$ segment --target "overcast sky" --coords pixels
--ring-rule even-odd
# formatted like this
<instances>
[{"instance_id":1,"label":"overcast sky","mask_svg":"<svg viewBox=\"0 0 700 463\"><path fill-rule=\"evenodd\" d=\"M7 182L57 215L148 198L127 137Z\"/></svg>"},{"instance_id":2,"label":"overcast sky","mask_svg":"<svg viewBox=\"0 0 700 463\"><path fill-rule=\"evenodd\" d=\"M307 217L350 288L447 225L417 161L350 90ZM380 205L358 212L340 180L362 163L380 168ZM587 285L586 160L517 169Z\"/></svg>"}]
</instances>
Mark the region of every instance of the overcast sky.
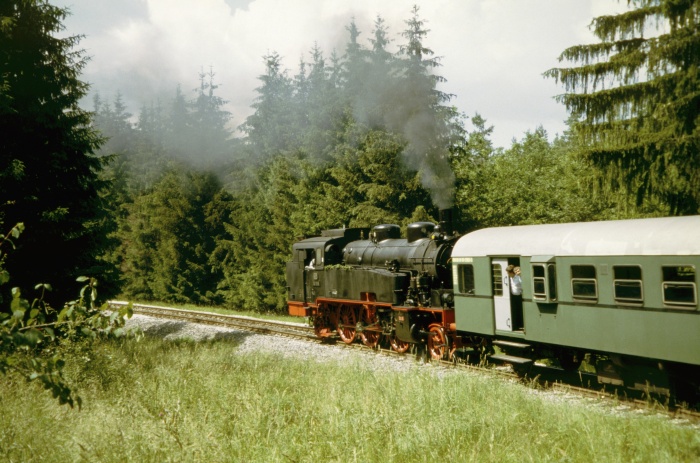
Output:
<instances>
[{"instance_id":1,"label":"overcast sky","mask_svg":"<svg viewBox=\"0 0 700 463\"><path fill-rule=\"evenodd\" d=\"M220 97L226 99L235 125L240 125L249 114L264 66L263 55L278 52L291 76L297 72L300 59L310 61L310 51L316 42L328 58L334 48L341 55L349 38L346 28L353 17L361 33L359 41L368 47L374 22L378 15L385 19L393 51L403 39L400 35L415 3L429 32L424 44L440 57L442 65L436 72L448 80L439 89L455 95L451 103L468 116L480 113L494 129L492 140L496 146L509 147L513 138L521 139L525 132L541 125L547 130L550 140L565 129L566 109L552 98L564 90L552 79L545 79L541 73L559 65L557 58L564 49L572 45L597 42L587 27L595 16L622 12L626 4L611 0L190 0L50 0L53 5L70 8L72 15L65 20L66 35L85 34L81 45L91 59L82 76L105 99L112 101L117 91L121 92L130 112L137 114L141 103L150 103L155 94L171 99L179 83L187 96L198 84L198 73L213 67Z\"/></svg>"}]
</instances>

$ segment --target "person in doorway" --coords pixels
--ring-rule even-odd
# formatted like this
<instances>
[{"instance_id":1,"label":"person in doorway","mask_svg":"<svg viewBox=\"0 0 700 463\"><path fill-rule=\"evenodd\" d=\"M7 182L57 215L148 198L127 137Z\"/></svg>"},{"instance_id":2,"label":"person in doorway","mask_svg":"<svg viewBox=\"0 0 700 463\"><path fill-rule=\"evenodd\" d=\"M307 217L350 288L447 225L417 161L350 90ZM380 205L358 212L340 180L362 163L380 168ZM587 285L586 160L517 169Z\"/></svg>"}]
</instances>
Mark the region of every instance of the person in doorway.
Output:
<instances>
[{"instance_id":1,"label":"person in doorway","mask_svg":"<svg viewBox=\"0 0 700 463\"><path fill-rule=\"evenodd\" d=\"M518 296L522 296L522 282L520 274L520 266L509 265L506 269L509 277L510 283L510 290L512 295Z\"/></svg>"},{"instance_id":2,"label":"person in doorway","mask_svg":"<svg viewBox=\"0 0 700 463\"><path fill-rule=\"evenodd\" d=\"M522 286L521 271L519 266L510 265L506 268L509 278L509 282L511 298L511 318L513 330L523 330L523 316L522 293Z\"/></svg>"}]
</instances>

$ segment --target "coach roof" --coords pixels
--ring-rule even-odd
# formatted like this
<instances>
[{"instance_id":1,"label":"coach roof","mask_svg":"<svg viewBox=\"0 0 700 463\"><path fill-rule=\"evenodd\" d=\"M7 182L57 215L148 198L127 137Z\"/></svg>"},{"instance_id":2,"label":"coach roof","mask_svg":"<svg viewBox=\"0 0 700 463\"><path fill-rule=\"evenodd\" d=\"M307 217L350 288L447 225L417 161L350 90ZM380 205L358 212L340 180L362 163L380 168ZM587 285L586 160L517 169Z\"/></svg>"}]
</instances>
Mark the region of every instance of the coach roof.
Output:
<instances>
[{"instance_id":1,"label":"coach roof","mask_svg":"<svg viewBox=\"0 0 700 463\"><path fill-rule=\"evenodd\" d=\"M501 256L614 256L637 255L700 255L700 216L677 217L556 224L516 226L483 229L467 234L459 239L452 253L453 257Z\"/></svg>"}]
</instances>

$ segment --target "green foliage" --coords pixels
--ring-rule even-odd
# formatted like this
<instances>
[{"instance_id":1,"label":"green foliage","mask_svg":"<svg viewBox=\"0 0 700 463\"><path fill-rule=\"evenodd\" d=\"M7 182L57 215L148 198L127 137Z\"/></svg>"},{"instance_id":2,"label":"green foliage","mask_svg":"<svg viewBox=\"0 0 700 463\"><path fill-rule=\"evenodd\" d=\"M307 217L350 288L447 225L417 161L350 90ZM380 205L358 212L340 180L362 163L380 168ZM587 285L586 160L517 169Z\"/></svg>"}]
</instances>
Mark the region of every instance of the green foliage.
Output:
<instances>
[{"instance_id":1,"label":"green foliage","mask_svg":"<svg viewBox=\"0 0 700 463\"><path fill-rule=\"evenodd\" d=\"M119 250L124 294L129 297L179 302L217 303L216 288L220 276L209 263L211 254L224 232L223 219L228 216L230 196L222 190L219 181L212 175L174 170L168 172L153 188L135 198L133 202L124 205L127 213L118 232L122 245Z\"/></svg>"},{"instance_id":2,"label":"green foliage","mask_svg":"<svg viewBox=\"0 0 700 463\"><path fill-rule=\"evenodd\" d=\"M457 205L462 213L463 226L468 229L506 225L587 221L604 218L606 204L603 198L596 196L590 187L594 179L589 164L577 155L576 147L569 138L561 138L550 144L545 131L541 128L527 133L521 141L515 141L509 150L494 150L489 140L491 129L486 127L486 121L477 114L473 119L476 130L470 134L467 144L467 150L453 161L458 183Z\"/></svg>"},{"instance_id":3,"label":"green foliage","mask_svg":"<svg viewBox=\"0 0 700 463\"><path fill-rule=\"evenodd\" d=\"M665 203L666 214L695 214L700 208L700 0L631 0L632 10L619 15L595 18L590 27L601 43L571 47L563 52L559 59L578 63L578 67L552 69L545 74L560 81L569 93L559 97L576 119L574 130L583 140L588 158L603 169L602 179L609 188L622 191L633 197L638 205L644 205L646 201Z\"/></svg>"},{"instance_id":4,"label":"green foliage","mask_svg":"<svg viewBox=\"0 0 700 463\"><path fill-rule=\"evenodd\" d=\"M77 105L89 87L77 77L87 62L81 52L71 50L79 43L80 37L59 37L66 11L39 0L16 0L0 2L0 125L3 135L0 139L0 216L5 223L27 223L27 230L16 250L6 258L15 286L28 287L38 280L50 282L56 290L48 296L57 305L70 297L70 284L80 274L98 275L109 270L107 264L96 259L110 244L105 238L110 224L106 215L103 194L108 184L98 177L104 162L93 154L104 140L91 128L91 114Z\"/></svg>"},{"instance_id":5,"label":"green foliage","mask_svg":"<svg viewBox=\"0 0 700 463\"><path fill-rule=\"evenodd\" d=\"M51 285L44 283L37 284L34 289L40 291L40 296L31 302L23 297L20 288L15 287L11 289L12 298L8 306L0 305L0 372L4 375L12 372L23 377L28 381L37 381L57 399L60 404L69 404L72 408L76 402L79 407L82 401L71 389L64 379L63 372L65 361L58 352L62 344L77 342L83 339L93 340L99 338L120 337L125 335L124 327L125 318L134 314L130 305L110 314L104 312L106 306L97 308L97 280L91 277L79 277L77 281L84 284L81 290L79 299L69 302L58 312L47 303L45 296L47 291L52 291ZM16 239L24 229L23 224L19 223L0 242L0 247L6 243L11 243L9 235ZM9 282L9 274L3 265L5 255L0 252L0 275L4 275L0 280L0 285Z\"/></svg>"}]
</instances>

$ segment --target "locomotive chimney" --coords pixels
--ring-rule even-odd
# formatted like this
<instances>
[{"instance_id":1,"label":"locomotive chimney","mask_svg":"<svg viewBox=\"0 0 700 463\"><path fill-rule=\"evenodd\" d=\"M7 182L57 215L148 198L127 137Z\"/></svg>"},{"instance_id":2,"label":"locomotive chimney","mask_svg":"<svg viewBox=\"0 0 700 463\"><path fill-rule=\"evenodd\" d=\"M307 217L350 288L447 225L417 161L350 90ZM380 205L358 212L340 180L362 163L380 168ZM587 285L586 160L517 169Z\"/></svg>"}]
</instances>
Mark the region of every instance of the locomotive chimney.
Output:
<instances>
[{"instance_id":1,"label":"locomotive chimney","mask_svg":"<svg viewBox=\"0 0 700 463\"><path fill-rule=\"evenodd\" d=\"M451 208L447 209L443 209L439 211L439 226L442 233L446 236L452 236L454 233L454 223L453 214L454 210Z\"/></svg>"}]
</instances>

